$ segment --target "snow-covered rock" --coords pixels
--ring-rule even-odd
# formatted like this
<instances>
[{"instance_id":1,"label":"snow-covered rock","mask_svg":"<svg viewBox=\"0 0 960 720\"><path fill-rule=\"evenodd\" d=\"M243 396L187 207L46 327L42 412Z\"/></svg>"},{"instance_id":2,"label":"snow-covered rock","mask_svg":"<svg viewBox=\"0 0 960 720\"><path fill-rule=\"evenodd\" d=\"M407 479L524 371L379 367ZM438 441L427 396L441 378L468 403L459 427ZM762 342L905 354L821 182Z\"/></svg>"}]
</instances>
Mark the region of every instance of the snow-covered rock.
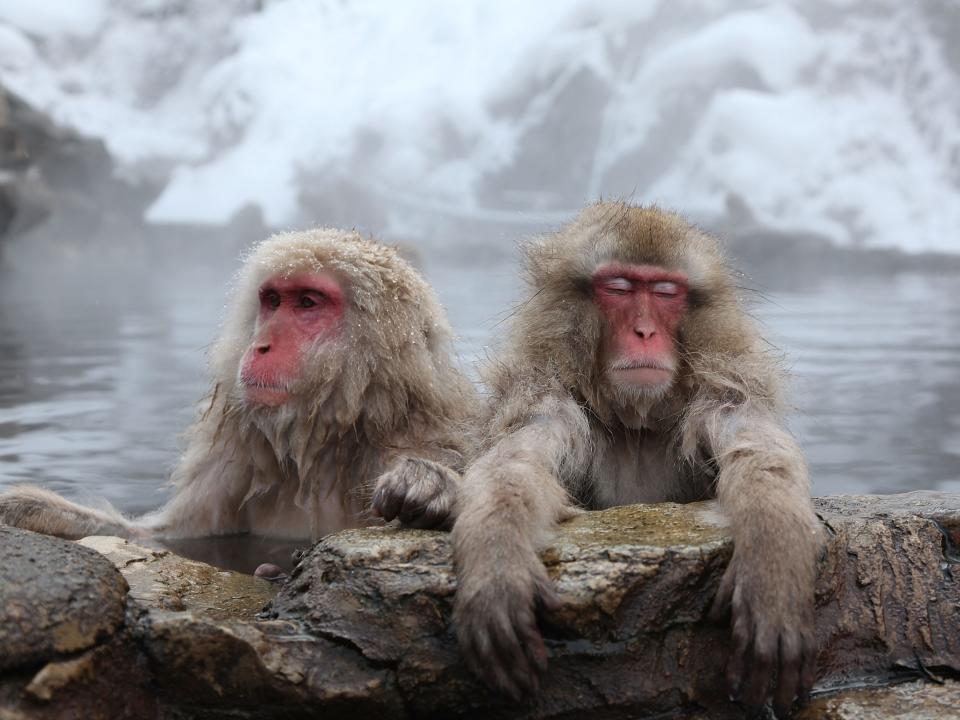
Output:
<instances>
[{"instance_id":1,"label":"snow-covered rock","mask_svg":"<svg viewBox=\"0 0 960 720\"><path fill-rule=\"evenodd\" d=\"M316 195L350 186L387 211L382 230L402 230L404 213L415 209L476 217L534 211L560 219L601 194L672 206L707 221L722 216L731 196L740 197L763 226L824 235L841 244L960 252L960 63L949 49L960 42L960 23L949 24L949 0L907 3L896 0L559 0L518 3L482 0L343 3L335 0L240 0L231 3L146 0L0 0L0 80L56 120L103 140L127 172L146 174L166 184L146 215L152 221L225 223L242 207L258 204L272 226L316 221Z\"/></svg>"}]
</instances>

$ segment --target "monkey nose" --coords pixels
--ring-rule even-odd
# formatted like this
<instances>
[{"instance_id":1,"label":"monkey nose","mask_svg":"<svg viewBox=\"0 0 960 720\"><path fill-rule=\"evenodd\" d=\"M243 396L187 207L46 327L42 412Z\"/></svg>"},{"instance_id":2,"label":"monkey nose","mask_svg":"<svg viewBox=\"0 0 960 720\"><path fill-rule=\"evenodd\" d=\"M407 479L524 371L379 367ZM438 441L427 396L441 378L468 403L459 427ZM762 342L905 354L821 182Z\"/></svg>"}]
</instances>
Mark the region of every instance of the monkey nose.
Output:
<instances>
[{"instance_id":1,"label":"monkey nose","mask_svg":"<svg viewBox=\"0 0 960 720\"><path fill-rule=\"evenodd\" d=\"M266 343L264 344L260 344L256 346L256 352L262 355L268 353L270 349L270 344Z\"/></svg>"},{"instance_id":2,"label":"monkey nose","mask_svg":"<svg viewBox=\"0 0 960 720\"><path fill-rule=\"evenodd\" d=\"M651 338L655 334L655 330L652 326L645 324L637 324L634 329L635 334L641 339L644 340Z\"/></svg>"}]
</instances>

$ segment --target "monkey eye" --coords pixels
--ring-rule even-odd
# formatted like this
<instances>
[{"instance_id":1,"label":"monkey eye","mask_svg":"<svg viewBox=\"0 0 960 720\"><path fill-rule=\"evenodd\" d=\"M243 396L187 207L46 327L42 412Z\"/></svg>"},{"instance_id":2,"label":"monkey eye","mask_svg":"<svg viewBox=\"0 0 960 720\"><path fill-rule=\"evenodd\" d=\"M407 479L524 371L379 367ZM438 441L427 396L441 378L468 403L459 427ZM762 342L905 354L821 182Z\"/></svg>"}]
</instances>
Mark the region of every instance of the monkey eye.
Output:
<instances>
[{"instance_id":1,"label":"monkey eye","mask_svg":"<svg viewBox=\"0 0 960 720\"><path fill-rule=\"evenodd\" d=\"M667 297L673 297L679 294L679 287L677 283L666 281L652 283L651 290L656 295Z\"/></svg>"},{"instance_id":2,"label":"monkey eye","mask_svg":"<svg viewBox=\"0 0 960 720\"><path fill-rule=\"evenodd\" d=\"M261 302L267 305L271 308L274 309L278 308L281 303L281 299L280 294L275 290L269 289L261 292Z\"/></svg>"},{"instance_id":3,"label":"monkey eye","mask_svg":"<svg viewBox=\"0 0 960 720\"><path fill-rule=\"evenodd\" d=\"M603 281L603 289L608 292L615 294L624 294L632 291L633 286L630 280L620 277L616 277Z\"/></svg>"}]
</instances>

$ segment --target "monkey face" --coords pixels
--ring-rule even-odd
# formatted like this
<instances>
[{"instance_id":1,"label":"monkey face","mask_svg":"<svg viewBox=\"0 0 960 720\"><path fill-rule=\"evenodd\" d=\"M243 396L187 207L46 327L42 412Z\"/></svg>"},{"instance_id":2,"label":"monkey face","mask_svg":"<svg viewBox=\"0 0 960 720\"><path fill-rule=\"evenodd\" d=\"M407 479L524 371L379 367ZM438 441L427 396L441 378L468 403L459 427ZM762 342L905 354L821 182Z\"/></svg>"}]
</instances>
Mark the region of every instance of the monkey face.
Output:
<instances>
[{"instance_id":1,"label":"monkey face","mask_svg":"<svg viewBox=\"0 0 960 720\"><path fill-rule=\"evenodd\" d=\"M687 309L688 280L685 274L656 266L609 263L598 268L592 277L593 299L604 320L604 332L602 352L606 376L615 388L645 394L659 394L671 386L677 366L676 330Z\"/></svg>"},{"instance_id":2,"label":"monkey face","mask_svg":"<svg viewBox=\"0 0 960 720\"><path fill-rule=\"evenodd\" d=\"M305 360L316 347L318 342L329 342L335 335L344 311L345 302L342 287L331 273L309 273L287 277L273 276L259 287L259 307L253 339L243 355L239 375L246 402L251 405L275 407L285 404L294 396L296 383L302 378Z\"/></svg>"}]
</instances>

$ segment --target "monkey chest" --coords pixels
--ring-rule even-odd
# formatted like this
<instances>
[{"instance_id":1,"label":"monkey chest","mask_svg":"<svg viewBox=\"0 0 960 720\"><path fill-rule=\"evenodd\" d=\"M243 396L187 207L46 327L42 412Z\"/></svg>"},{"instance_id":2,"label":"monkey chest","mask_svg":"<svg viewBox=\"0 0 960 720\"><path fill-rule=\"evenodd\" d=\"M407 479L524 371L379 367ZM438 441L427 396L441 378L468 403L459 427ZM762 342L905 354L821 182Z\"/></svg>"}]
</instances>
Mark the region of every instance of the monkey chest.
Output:
<instances>
[{"instance_id":1,"label":"monkey chest","mask_svg":"<svg viewBox=\"0 0 960 720\"><path fill-rule=\"evenodd\" d=\"M294 481L280 482L268 493L254 497L244 505L244 530L258 536L294 539L318 539L324 535L347 528L356 527L361 524L339 488L323 488L308 494L299 505L296 499L298 487Z\"/></svg>"},{"instance_id":2,"label":"monkey chest","mask_svg":"<svg viewBox=\"0 0 960 720\"><path fill-rule=\"evenodd\" d=\"M686 502L703 496L707 478L701 478L688 464L678 457L669 438L659 435L641 433L629 435L597 447L592 471L593 505L602 508L634 503L673 502Z\"/></svg>"}]
</instances>

